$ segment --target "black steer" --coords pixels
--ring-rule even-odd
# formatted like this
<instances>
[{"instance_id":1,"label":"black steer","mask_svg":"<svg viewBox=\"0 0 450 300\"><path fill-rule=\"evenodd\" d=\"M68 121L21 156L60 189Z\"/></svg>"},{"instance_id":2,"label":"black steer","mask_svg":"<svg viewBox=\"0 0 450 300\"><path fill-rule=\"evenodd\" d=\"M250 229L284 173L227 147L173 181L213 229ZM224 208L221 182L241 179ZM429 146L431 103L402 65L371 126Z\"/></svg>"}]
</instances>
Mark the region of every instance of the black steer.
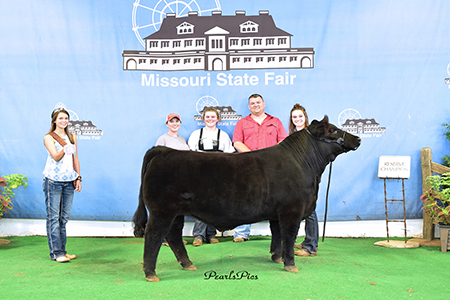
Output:
<instances>
[{"instance_id":1,"label":"black steer","mask_svg":"<svg viewBox=\"0 0 450 300\"><path fill-rule=\"evenodd\" d=\"M200 220L215 227L220 231L232 229L239 225L269 220L272 234L271 248L272 260L279 263L283 262L286 270L292 272L298 271L294 261L294 244L299 228L300 222L315 210L321 176L327 164L335 159L339 154L357 149L360 144L360 138L347 133L328 123L328 116L319 122L314 120L308 128L292 134L276 146L256 151L237 154L209 153L186 151L179 151L164 147L155 147L147 151L143 164L138 208L133 217L135 236L143 236L145 227L144 270L147 281L160 281L155 272L157 257L162 243L165 237L180 264L187 270L197 270L189 258L182 239L182 230L184 222L184 215L191 215ZM150 216L148 222L145 205L148 209Z\"/></svg>"}]
</instances>

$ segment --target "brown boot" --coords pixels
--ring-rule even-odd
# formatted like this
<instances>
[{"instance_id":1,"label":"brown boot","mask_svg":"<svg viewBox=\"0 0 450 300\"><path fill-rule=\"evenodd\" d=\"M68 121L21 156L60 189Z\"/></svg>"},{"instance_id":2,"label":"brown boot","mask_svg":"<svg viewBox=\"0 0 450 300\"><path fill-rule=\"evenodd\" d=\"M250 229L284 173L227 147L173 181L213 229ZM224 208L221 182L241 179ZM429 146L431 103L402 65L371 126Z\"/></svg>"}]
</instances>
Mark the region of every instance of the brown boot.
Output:
<instances>
[{"instance_id":1,"label":"brown boot","mask_svg":"<svg viewBox=\"0 0 450 300\"><path fill-rule=\"evenodd\" d=\"M299 250L303 249L303 244L294 244L294 248L299 249Z\"/></svg>"},{"instance_id":2,"label":"brown boot","mask_svg":"<svg viewBox=\"0 0 450 300\"><path fill-rule=\"evenodd\" d=\"M194 238L193 245L195 247L200 246L204 245L203 244L202 240L198 238Z\"/></svg>"},{"instance_id":3,"label":"brown boot","mask_svg":"<svg viewBox=\"0 0 450 300\"><path fill-rule=\"evenodd\" d=\"M233 242L244 242L248 240L248 239L243 238L239 237L238 238L234 238Z\"/></svg>"},{"instance_id":4,"label":"brown boot","mask_svg":"<svg viewBox=\"0 0 450 300\"><path fill-rule=\"evenodd\" d=\"M310 253L307 251L303 249L294 251L294 252L295 255L304 257L315 256L317 255L317 252L311 253Z\"/></svg>"}]
</instances>

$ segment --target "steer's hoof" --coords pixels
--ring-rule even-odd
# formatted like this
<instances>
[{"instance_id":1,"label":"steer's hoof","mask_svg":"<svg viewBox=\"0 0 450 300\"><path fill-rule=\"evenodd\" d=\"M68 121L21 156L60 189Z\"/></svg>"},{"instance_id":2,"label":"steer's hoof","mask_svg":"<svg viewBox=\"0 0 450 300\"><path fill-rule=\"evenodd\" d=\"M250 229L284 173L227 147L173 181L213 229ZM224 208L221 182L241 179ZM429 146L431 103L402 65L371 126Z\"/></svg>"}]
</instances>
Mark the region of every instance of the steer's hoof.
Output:
<instances>
[{"instance_id":1,"label":"steer's hoof","mask_svg":"<svg viewBox=\"0 0 450 300\"><path fill-rule=\"evenodd\" d=\"M279 258L272 257L272 260L277 263L283 263L283 261L282 257L277 257Z\"/></svg>"},{"instance_id":2,"label":"steer's hoof","mask_svg":"<svg viewBox=\"0 0 450 300\"><path fill-rule=\"evenodd\" d=\"M299 271L299 268L297 266L293 265L294 266L285 266L285 270L289 272L295 273Z\"/></svg>"},{"instance_id":3,"label":"steer's hoof","mask_svg":"<svg viewBox=\"0 0 450 300\"><path fill-rule=\"evenodd\" d=\"M147 277L146 276L146 280L149 282L159 282L160 280L161 279L157 276L155 275L151 275Z\"/></svg>"},{"instance_id":4,"label":"steer's hoof","mask_svg":"<svg viewBox=\"0 0 450 300\"><path fill-rule=\"evenodd\" d=\"M192 265L184 267L184 270L194 271L198 269L192 264Z\"/></svg>"}]
</instances>

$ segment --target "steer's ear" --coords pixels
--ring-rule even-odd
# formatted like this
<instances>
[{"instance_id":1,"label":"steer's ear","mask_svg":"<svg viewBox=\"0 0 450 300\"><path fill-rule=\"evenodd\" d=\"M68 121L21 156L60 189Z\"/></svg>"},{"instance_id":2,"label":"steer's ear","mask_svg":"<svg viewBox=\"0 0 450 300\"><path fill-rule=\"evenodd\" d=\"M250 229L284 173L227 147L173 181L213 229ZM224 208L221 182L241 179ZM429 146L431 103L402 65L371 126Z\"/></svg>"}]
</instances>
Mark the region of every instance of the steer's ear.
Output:
<instances>
[{"instance_id":1,"label":"steer's ear","mask_svg":"<svg viewBox=\"0 0 450 300\"><path fill-rule=\"evenodd\" d=\"M322 121L313 120L308 128L311 133L312 134L317 137L323 137L325 136L329 126L328 120L328 116L326 115L325 115Z\"/></svg>"}]
</instances>

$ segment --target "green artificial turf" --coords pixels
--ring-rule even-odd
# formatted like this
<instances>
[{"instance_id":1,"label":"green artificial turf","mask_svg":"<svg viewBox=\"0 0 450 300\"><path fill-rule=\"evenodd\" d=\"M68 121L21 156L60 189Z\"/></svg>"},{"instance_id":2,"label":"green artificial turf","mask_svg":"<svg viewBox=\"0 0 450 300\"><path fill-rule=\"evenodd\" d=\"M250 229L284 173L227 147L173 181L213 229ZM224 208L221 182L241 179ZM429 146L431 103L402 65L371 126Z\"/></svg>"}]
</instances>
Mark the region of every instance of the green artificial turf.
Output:
<instances>
[{"instance_id":1,"label":"green artificial turf","mask_svg":"<svg viewBox=\"0 0 450 300\"><path fill-rule=\"evenodd\" d=\"M7 299L225 299L434 299L448 299L450 252L442 253L439 247L422 247L411 249L386 248L372 245L380 238L328 238L319 243L318 256L306 258L296 257L296 264L301 270L295 274L285 271L282 264L272 263L269 252L270 237L255 236L245 243L233 243L231 237L221 239L219 244L206 244L200 247L192 247L192 238L185 238L190 244L186 246L190 257L198 271L183 270L168 247L162 247L158 258L157 274L162 281L151 283L146 281L142 270L143 238L68 238L68 248L70 254L77 254L78 258L67 263L57 263L49 259L47 237L31 236L27 237L8 237L11 243L0 246L0 299ZM209 274L215 274L216 278L206 279ZM225 279L234 275L236 279Z\"/></svg>"}]
</instances>

